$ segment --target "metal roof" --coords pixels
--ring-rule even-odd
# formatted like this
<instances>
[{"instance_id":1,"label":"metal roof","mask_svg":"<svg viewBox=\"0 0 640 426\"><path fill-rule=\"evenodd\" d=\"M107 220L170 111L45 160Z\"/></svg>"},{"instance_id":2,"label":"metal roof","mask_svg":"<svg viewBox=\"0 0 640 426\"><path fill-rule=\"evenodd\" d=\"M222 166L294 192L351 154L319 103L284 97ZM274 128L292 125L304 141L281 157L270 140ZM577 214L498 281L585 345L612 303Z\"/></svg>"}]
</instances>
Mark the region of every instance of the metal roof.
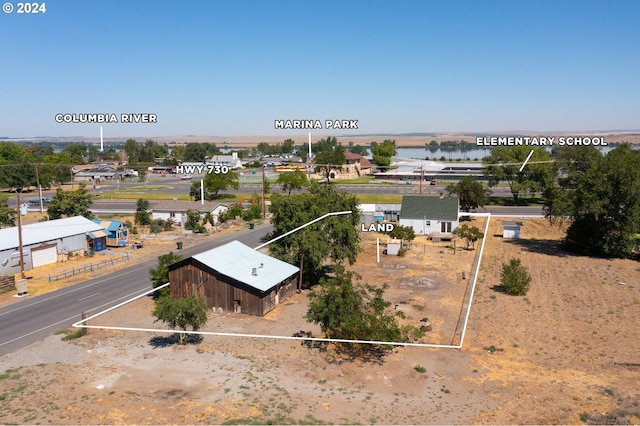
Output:
<instances>
[{"instance_id":1,"label":"metal roof","mask_svg":"<svg viewBox=\"0 0 640 426\"><path fill-rule=\"evenodd\" d=\"M259 252L237 241L233 241L226 244L192 256L192 258L228 277L235 279L261 291L266 291L298 272L299 268ZM256 268L257 275L252 275L252 268Z\"/></svg>"},{"instance_id":2,"label":"metal roof","mask_svg":"<svg viewBox=\"0 0 640 426\"><path fill-rule=\"evenodd\" d=\"M75 217L52 220L43 222L39 222L22 226L22 234L23 246L41 243L61 238L102 230L101 226L82 216L75 216ZM0 251L19 247L17 226L9 228L0 229Z\"/></svg>"}]
</instances>

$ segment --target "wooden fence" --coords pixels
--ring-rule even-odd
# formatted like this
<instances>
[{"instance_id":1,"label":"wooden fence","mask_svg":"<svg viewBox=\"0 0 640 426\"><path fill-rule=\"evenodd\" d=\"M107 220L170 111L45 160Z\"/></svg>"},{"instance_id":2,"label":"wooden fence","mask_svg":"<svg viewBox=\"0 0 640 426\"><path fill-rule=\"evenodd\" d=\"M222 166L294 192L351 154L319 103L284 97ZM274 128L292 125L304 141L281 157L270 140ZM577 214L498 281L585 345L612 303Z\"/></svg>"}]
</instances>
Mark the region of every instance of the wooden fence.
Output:
<instances>
[{"instance_id":1,"label":"wooden fence","mask_svg":"<svg viewBox=\"0 0 640 426\"><path fill-rule=\"evenodd\" d=\"M10 292L16 290L15 281L15 277L13 275L9 276L0 278L0 294Z\"/></svg>"}]
</instances>

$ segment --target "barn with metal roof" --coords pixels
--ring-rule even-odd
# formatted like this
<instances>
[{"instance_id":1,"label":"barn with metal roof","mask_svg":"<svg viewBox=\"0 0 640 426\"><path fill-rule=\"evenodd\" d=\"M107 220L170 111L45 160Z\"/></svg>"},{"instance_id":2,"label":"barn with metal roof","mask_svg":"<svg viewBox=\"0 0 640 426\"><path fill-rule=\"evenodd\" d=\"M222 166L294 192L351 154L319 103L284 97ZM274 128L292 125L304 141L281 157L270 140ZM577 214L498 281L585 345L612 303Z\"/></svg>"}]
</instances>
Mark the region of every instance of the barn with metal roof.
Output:
<instances>
[{"instance_id":1,"label":"barn with metal roof","mask_svg":"<svg viewBox=\"0 0 640 426\"><path fill-rule=\"evenodd\" d=\"M246 313L251 315L262 316L272 310L280 303L292 295L296 289L296 278L299 268L252 249L236 240L216 248L200 253L169 266L169 280L172 297L184 297L192 294L207 298L212 308L226 312Z\"/></svg>"},{"instance_id":2,"label":"barn with metal roof","mask_svg":"<svg viewBox=\"0 0 640 426\"><path fill-rule=\"evenodd\" d=\"M62 253L83 252L89 248L88 239L90 233L103 231L101 226L81 216L73 217L34 223L22 226L22 237L24 269L28 270L40 266L56 262ZM17 227L0 229L0 262L8 261L3 269L3 275L15 274L20 272L19 259L19 240Z\"/></svg>"}]
</instances>

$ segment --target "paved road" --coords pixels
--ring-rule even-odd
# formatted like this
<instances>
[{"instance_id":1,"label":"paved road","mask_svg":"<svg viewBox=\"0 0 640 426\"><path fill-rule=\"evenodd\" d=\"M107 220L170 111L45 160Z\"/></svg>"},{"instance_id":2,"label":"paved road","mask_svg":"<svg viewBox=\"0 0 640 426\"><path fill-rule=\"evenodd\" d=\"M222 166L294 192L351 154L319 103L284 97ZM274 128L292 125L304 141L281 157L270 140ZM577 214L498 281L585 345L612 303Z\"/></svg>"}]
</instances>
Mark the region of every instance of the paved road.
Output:
<instances>
[{"instance_id":1,"label":"paved road","mask_svg":"<svg viewBox=\"0 0 640 426\"><path fill-rule=\"evenodd\" d=\"M81 319L81 312L91 311L96 314L99 309L105 309L151 289L148 270L156 265L156 259L121 270L109 275L35 297L28 296L14 303L0 308L0 356L14 351L37 341L59 330L64 329ZM236 239L252 247L259 245L262 237L273 229L269 223L257 227L253 230L245 230L216 238L206 238L206 242L179 252L184 258L197 253L226 243Z\"/></svg>"}]
</instances>

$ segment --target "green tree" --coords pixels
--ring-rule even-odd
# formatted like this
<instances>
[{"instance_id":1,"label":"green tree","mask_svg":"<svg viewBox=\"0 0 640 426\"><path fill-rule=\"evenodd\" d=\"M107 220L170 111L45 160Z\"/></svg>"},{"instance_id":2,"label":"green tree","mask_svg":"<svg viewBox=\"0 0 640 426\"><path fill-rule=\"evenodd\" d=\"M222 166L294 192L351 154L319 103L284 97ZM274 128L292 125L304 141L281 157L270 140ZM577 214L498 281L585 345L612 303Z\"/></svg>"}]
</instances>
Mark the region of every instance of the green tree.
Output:
<instances>
[{"instance_id":1,"label":"green tree","mask_svg":"<svg viewBox=\"0 0 640 426\"><path fill-rule=\"evenodd\" d=\"M219 192L225 190L230 187L237 189L239 188L239 175L231 169L226 173L210 173L205 176L204 181L204 190L205 200L213 200L219 198ZM190 195L197 201L201 199L200 188L200 182L193 182L191 186Z\"/></svg>"},{"instance_id":2,"label":"green tree","mask_svg":"<svg viewBox=\"0 0 640 426\"><path fill-rule=\"evenodd\" d=\"M126 152L128 159L128 164L135 164L140 163L141 149L140 145L133 139L128 139L125 143L124 147L124 151Z\"/></svg>"},{"instance_id":3,"label":"green tree","mask_svg":"<svg viewBox=\"0 0 640 426\"><path fill-rule=\"evenodd\" d=\"M167 324L173 329L179 328L182 331L179 335L179 344L184 344L188 342L188 336L185 332L189 329L197 331L206 324L209 308L207 299L203 297L197 297L192 294L183 298L174 298L170 296L160 297L156 299L154 311L151 314L157 318L154 322L161 321Z\"/></svg>"},{"instance_id":4,"label":"green tree","mask_svg":"<svg viewBox=\"0 0 640 426\"><path fill-rule=\"evenodd\" d=\"M468 212L478 207L483 207L488 202L488 198L491 193L490 189L483 186L475 177L469 176L465 176L457 183L448 185L445 189L450 194L455 194L459 197L461 210Z\"/></svg>"},{"instance_id":5,"label":"green tree","mask_svg":"<svg viewBox=\"0 0 640 426\"><path fill-rule=\"evenodd\" d=\"M489 186L492 187L505 180L509 186L513 197L514 203L517 203L520 195L524 192L535 192L543 190L551 181L552 173L551 156L547 151L542 148L533 148L526 146L516 146L512 147L496 147L491 150L491 155L483 159L483 163L485 164L484 175L489 177ZM519 171L522 165L532 150L534 152L523 170Z\"/></svg>"},{"instance_id":6,"label":"green tree","mask_svg":"<svg viewBox=\"0 0 640 426\"><path fill-rule=\"evenodd\" d=\"M605 157L594 147L562 147L556 153L555 183L545 191L545 214L552 220L568 217L571 222L564 240L564 246L569 250L590 255L609 257L631 257L635 249L635 234L640 232L640 152L632 149L626 144L610 151Z\"/></svg>"},{"instance_id":7,"label":"green tree","mask_svg":"<svg viewBox=\"0 0 640 426\"><path fill-rule=\"evenodd\" d=\"M388 288L388 284L378 287L367 284L353 283L353 279L359 280L359 275L347 270L339 263L335 268L335 277L322 279L319 286L309 293L310 302L306 317L307 321L318 324L327 338L338 339L395 342L408 342L424 335L415 327L401 327L397 320L402 312L394 312L389 309L391 303L384 299L384 292ZM349 343L340 345L352 355L360 357L381 356L385 350L391 349L392 345L362 344Z\"/></svg>"},{"instance_id":8,"label":"green tree","mask_svg":"<svg viewBox=\"0 0 640 426\"><path fill-rule=\"evenodd\" d=\"M2 163L0 163L0 187L4 187L10 190L23 191L21 190L36 185L36 181L35 167L29 161L26 154L21 159L15 160L6 160Z\"/></svg>"},{"instance_id":9,"label":"green tree","mask_svg":"<svg viewBox=\"0 0 640 426\"><path fill-rule=\"evenodd\" d=\"M16 225L16 210L8 206L7 201L4 199L0 201L0 228L5 227L12 227Z\"/></svg>"},{"instance_id":10,"label":"green tree","mask_svg":"<svg viewBox=\"0 0 640 426\"><path fill-rule=\"evenodd\" d=\"M501 280L501 286L505 292L511 295L526 295L529 289L531 282L531 277L528 271L524 265L522 265L520 259L513 258L507 263L502 263Z\"/></svg>"},{"instance_id":11,"label":"green tree","mask_svg":"<svg viewBox=\"0 0 640 426\"><path fill-rule=\"evenodd\" d=\"M304 282L310 285L316 284L324 274L323 267L326 261L339 262L345 260L352 264L360 250L360 237L357 228L360 222L357 198L353 195L339 190L331 185L321 185L316 182L311 182L308 193L290 194L272 194L270 211L272 215L271 222L275 228L269 238L275 238L283 234L330 212L351 211L351 214L331 216L319 221L273 243L269 246L272 254L283 261L300 266Z\"/></svg>"},{"instance_id":12,"label":"green tree","mask_svg":"<svg viewBox=\"0 0 640 426\"><path fill-rule=\"evenodd\" d=\"M298 190L303 188L308 185L308 181L307 176L301 170L296 170L292 172L285 172L280 174L278 178L276 183L282 185L282 191L287 191L290 195L292 190Z\"/></svg>"},{"instance_id":13,"label":"green tree","mask_svg":"<svg viewBox=\"0 0 640 426\"><path fill-rule=\"evenodd\" d=\"M374 146L372 146L373 162L378 166L384 169L391 165L391 158L396 154L396 149L395 140L385 139L381 144L377 144Z\"/></svg>"},{"instance_id":14,"label":"green tree","mask_svg":"<svg viewBox=\"0 0 640 426\"><path fill-rule=\"evenodd\" d=\"M93 216L90 210L92 203L92 196L88 192L84 183L81 183L78 189L71 191L63 191L60 187L52 198L47 210L50 219L58 219L64 216L68 217L79 216L83 216L87 218L92 218Z\"/></svg>"},{"instance_id":15,"label":"green tree","mask_svg":"<svg viewBox=\"0 0 640 426\"><path fill-rule=\"evenodd\" d=\"M475 242L484 237L484 233L478 228L474 226L470 226L466 224L463 224L456 228L452 233L454 235L463 239L465 243L467 251L470 247L475 248Z\"/></svg>"},{"instance_id":16,"label":"green tree","mask_svg":"<svg viewBox=\"0 0 640 426\"><path fill-rule=\"evenodd\" d=\"M293 153L295 145L295 142L291 139L285 139L282 146L282 153L288 154Z\"/></svg>"},{"instance_id":17,"label":"green tree","mask_svg":"<svg viewBox=\"0 0 640 426\"><path fill-rule=\"evenodd\" d=\"M206 230L201 223L201 218L200 213L196 210L189 209L186 213L187 219L186 218L185 229L190 230L194 233L204 233Z\"/></svg>"},{"instance_id":18,"label":"green tree","mask_svg":"<svg viewBox=\"0 0 640 426\"><path fill-rule=\"evenodd\" d=\"M366 157L369 153L366 147L358 145L353 145L352 145L351 141L350 144L347 148L348 151L355 154L361 155Z\"/></svg>"},{"instance_id":19,"label":"green tree","mask_svg":"<svg viewBox=\"0 0 640 426\"><path fill-rule=\"evenodd\" d=\"M316 154L315 161L316 166L315 168L316 172L324 172L328 183L330 179L330 171L332 168L341 169L343 164L345 163L345 149L341 144L332 145L322 140L318 143L322 143L323 149Z\"/></svg>"},{"instance_id":20,"label":"green tree","mask_svg":"<svg viewBox=\"0 0 640 426\"><path fill-rule=\"evenodd\" d=\"M150 278L152 282L152 287L156 288L169 282L169 278L168 274L169 266L181 260L182 256L171 252L161 255L157 259L158 261L157 268L150 268L149 270ZM161 288L159 296L168 296L170 288L166 287L162 289Z\"/></svg>"},{"instance_id":21,"label":"green tree","mask_svg":"<svg viewBox=\"0 0 640 426\"><path fill-rule=\"evenodd\" d=\"M149 212L150 204L148 200L144 199L138 199L137 202L136 212L134 217L136 225L151 225L151 213Z\"/></svg>"}]
</instances>

